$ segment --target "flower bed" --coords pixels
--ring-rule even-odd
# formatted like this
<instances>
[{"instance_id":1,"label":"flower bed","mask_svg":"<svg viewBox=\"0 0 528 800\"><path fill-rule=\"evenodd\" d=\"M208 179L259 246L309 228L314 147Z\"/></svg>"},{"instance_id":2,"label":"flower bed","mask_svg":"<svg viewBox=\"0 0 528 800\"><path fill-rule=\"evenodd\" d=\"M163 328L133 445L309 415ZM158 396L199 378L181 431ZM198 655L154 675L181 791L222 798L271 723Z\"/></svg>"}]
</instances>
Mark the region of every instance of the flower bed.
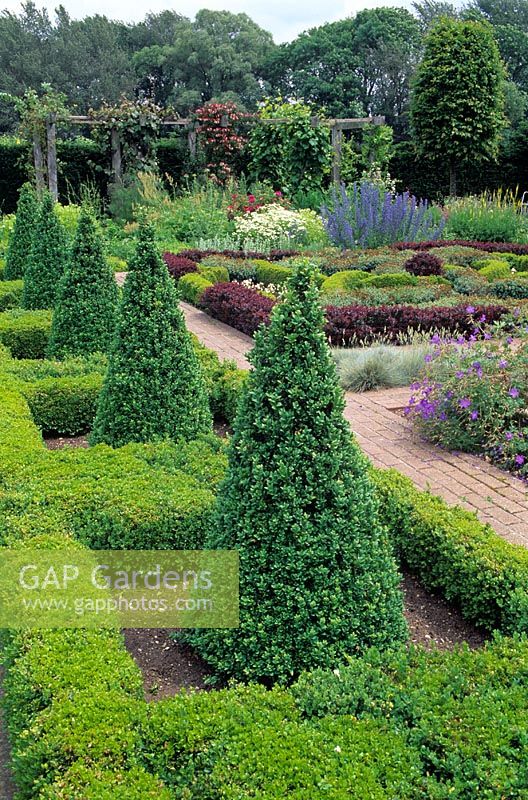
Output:
<instances>
[{"instance_id":1,"label":"flower bed","mask_svg":"<svg viewBox=\"0 0 528 800\"><path fill-rule=\"evenodd\" d=\"M422 381L413 385L414 392L406 412L425 438L446 448L486 454L491 460L524 477L528 477L528 416L526 410L528 403L528 339L522 325L518 331L522 339L516 340L502 331L500 325L481 329L482 339L477 342L475 335L468 340L439 341L426 367Z\"/></svg>"}]
</instances>

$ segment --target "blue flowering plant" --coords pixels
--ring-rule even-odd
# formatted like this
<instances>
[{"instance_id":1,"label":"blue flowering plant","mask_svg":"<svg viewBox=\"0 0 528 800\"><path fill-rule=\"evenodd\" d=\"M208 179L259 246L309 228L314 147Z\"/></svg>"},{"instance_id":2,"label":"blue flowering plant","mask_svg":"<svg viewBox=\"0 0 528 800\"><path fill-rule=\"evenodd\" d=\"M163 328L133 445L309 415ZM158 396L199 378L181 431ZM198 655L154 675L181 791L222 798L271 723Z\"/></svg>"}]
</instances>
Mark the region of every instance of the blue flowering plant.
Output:
<instances>
[{"instance_id":1,"label":"blue flowering plant","mask_svg":"<svg viewBox=\"0 0 528 800\"><path fill-rule=\"evenodd\" d=\"M421 379L411 387L413 392L405 412L425 439L448 449L468 452L481 453L496 463L528 480L528 326L520 311L514 311L510 317L488 327L484 316L474 319L474 330L469 337L443 339L433 335L434 350L427 355Z\"/></svg>"},{"instance_id":2,"label":"blue flowering plant","mask_svg":"<svg viewBox=\"0 0 528 800\"><path fill-rule=\"evenodd\" d=\"M439 239L445 226L445 220L438 208L430 206L426 200L419 200L408 192L394 194L375 183L364 180L346 187L342 183L339 189L333 188L329 205L322 207L321 212L326 231L332 243L345 249L358 247L367 248L374 248L399 242L433 240Z\"/></svg>"}]
</instances>

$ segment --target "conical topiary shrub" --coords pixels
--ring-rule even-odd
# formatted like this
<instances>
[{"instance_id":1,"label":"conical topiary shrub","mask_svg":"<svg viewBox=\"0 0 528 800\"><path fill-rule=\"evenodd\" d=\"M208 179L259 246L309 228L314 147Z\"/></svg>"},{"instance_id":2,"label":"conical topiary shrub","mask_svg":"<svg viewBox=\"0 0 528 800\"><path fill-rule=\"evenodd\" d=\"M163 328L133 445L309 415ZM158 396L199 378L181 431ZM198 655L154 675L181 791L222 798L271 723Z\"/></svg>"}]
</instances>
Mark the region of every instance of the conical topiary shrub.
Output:
<instances>
[{"instance_id":1,"label":"conical topiary shrub","mask_svg":"<svg viewBox=\"0 0 528 800\"><path fill-rule=\"evenodd\" d=\"M323 330L323 315L308 267L300 267L291 280L285 300L273 310L270 329L259 330L251 357L254 368L249 377L234 426L227 474L218 496L215 527L207 542L208 549L238 549L240 558L240 628L223 631L205 630L193 633L192 640L219 678L235 677L242 680L287 681L306 669L337 666L344 658L370 646L385 647L405 639L407 632L397 570L385 530L380 524L366 459L355 442L343 416L344 400Z\"/></svg>"},{"instance_id":2,"label":"conical topiary shrub","mask_svg":"<svg viewBox=\"0 0 528 800\"><path fill-rule=\"evenodd\" d=\"M56 301L58 286L63 274L68 255L66 238L63 229L54 209L54 202L49 192L45 192L39 208L36 220L32 245L24 277L24 288L22 304L25 309L47 309L54 308Z\"/></svg>"},{"instance_id":3,"label":"conical topiary shrub","mask_svg":"<svg viewBox=\"0 0 528 800\"><path fill-rule=\"evenodd\" d=\"M15 224L8 243L4 273L4 280L14 280L23 278L25 273L30 253L38 207L34 189L31 184L26 183L21 187L17 208Z\"/></svg>"},{"instance_id":4,"label":"conical topiary shrub","mask_svg":"<svg viewBox=\"0 0 528 800\"><path fill-rule=\"evenodd\" d=\"M80 216L74 242L65 272L59 285L57 303L54 313L47 357L59 359L68 356L82 356L99 351L107 352L110 348L115 330L118 298L118 290L113 271L105 259L101 238L93 218L87 210L83 209Z\"/></svg>"},{"instance_id":5,"label":"conical topiary shrub","mask_svg":"<svg viewBox=\"0 0 528 800\"><path fill-rule=\"evenodd\" d=\"M146 442L161 438L192 438L211 429L211 418L206 388L200 366L178 302L176 288L156 248L152 228L142 223L136 253L130 264L123 291L115 340L111 352L108 370L100 397L91 442L105 442L113 446L120 446L132 441Z\"/></svg>"}]
</instances>

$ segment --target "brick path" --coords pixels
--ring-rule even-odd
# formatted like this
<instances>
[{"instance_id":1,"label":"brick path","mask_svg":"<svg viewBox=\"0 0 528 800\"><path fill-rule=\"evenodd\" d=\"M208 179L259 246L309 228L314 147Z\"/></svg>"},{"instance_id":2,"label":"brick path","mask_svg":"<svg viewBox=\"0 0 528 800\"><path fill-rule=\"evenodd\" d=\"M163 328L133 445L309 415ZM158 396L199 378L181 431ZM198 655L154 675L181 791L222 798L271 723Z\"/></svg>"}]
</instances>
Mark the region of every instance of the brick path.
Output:
<instances>
[{"instance_id":1,"label":"brick path","mask_svg":"<svg viewBox=\"0 0 528 800\"><path fill-rule=\"evenodd\" d=\"M420 441L414 434L410 423L401 416L401 409L407 404L409 389L398 389L358 394L347 393L345 414L362 448L377 467L392 467L411 478L417 486L442 497L451 505L459 505L475 512L482 521L490 524L498 534L511 542L528 546L528 492L524 483L489 464L483 459L467 454L454 454ZM188 326L207 347L216 351L221 357L235 360L240 368L248 368L248 363L244 355L254 345L251 338L215 320L188 304L180 303Z\"/></svg>"}]
</instances>

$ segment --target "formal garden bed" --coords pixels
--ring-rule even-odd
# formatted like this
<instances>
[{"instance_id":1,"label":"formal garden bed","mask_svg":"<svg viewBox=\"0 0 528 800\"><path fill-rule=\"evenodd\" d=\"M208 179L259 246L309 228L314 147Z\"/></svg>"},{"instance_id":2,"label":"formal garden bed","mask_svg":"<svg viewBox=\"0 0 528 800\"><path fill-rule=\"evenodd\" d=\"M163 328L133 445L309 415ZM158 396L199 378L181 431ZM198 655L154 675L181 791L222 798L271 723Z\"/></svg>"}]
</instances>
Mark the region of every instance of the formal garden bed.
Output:
<instances>
[{"instance_id":1,"label":"formal garden bed","mask_svg":"<svg viewBox=\"0 0 528 800\"><path fill-rule=\"evenodd\" d=\"M121 298L90 213L81 212L69 262L51 262L53 252L63 255L62 233L48 199L40 207L32 262L0 318L2 524L3 546L181 549L237 547L241 558L241 627L223 632L202 631L174 644L160 631L119 633L101 630L50 630L11 632L4 636L4 706L11 743L13 775L20 798L162 798L260 795L264 797L343 797L353 784L357 796L387 798L492 796L499 784L515 795L523 788L526 640L528 597L528 552L501 539L473 515L418 489L395 471L374 470L360 453L343 418L343 401L319 303L355 320L347 344L387 337L387 313L395 330L391 342L414 343L410 314L418 315L427 364L441 363L436 337L457 335L486 348L483 315L508 336L519 321L510 298L490 301L497 277L470 266L478 248L455 247L450 256L456 278L472 281L470 294L457 293L454 277L425 282L405 267L421 250L295 255L274 252L273 260L193 251L160 261L150 226L142 224ZM257 338L250 377L199 344L185 329L171 272L183 296L212 312L255 320L255 304L264 324ZM433 292L412 305L390 304L402 292ZM212 417L235 428L228 441L213 433ZM284 537L294 506L298 546ZM405 570L406 617L397 564ZM184 287L194 281L201 289L191 298ZM332 307L324 300L328 280L332 281ZM47 269L36 258L45 242ZM346 305L356 289L362 304ZM179 692L182 687L208 688L196 693ZM478 649L451 647L465 640ZM79 447L60 447L70 436ZM287 563L297 571L284 581ZM111 335L119 306L117 337Z\"/></svg>"}]
</instances>

